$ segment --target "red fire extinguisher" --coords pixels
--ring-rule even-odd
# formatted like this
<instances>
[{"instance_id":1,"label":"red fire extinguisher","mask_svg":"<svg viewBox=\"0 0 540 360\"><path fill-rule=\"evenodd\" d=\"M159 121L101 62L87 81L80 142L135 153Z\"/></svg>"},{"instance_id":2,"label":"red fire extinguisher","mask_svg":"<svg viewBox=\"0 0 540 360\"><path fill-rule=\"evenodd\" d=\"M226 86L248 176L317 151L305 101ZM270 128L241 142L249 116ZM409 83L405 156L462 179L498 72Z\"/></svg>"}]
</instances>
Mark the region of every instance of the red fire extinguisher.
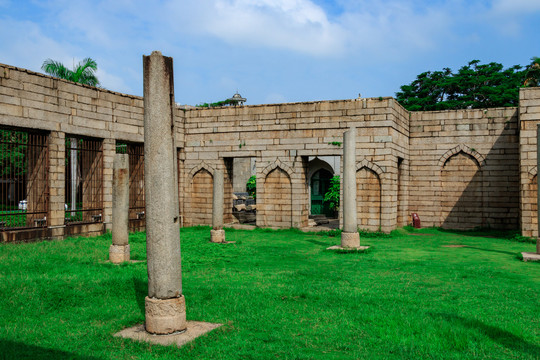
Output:
<instances>
[{"instance_id":1,"label":"red fire extinguisher","mask_svg":"<svg viewBox=\"0 0 540 360\"><path fill-rule=\"evenodd\" d=\"M421 228L421 224L420 219L417 213L412 213L412 223L414 228Z\"/></svg>"}]
</instances>

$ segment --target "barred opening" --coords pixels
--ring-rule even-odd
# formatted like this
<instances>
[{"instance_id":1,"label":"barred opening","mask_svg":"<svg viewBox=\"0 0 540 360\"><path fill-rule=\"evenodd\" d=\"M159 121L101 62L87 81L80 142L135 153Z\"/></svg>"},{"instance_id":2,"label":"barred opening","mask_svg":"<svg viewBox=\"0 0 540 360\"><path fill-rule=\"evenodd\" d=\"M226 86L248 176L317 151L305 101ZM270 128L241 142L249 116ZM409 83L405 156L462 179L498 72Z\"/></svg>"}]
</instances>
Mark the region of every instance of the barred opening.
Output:
<instances>
[{"instance_id":1,"label":"barred opening","mask_svg":"<svg viewBox=\"0 0 540 360\"><path fill-rule=\"evenodd\" d=\"M81 223L103 222L103 148L101 140L74 136L66 136L66 159L65 194L66 198L65 209L65 224L69 225Z\"/></svg>"},{"instance_id":2,"label":"barred opening","mask_svg":"<svg viewBox=\"0 0 540 360\"><path fill-rule=\"evenodd\" d=\"M48 178L48 134L24 130L1 128L0 133L0 230L46 227L49 197Z\"/></svg>"}]
</instances>

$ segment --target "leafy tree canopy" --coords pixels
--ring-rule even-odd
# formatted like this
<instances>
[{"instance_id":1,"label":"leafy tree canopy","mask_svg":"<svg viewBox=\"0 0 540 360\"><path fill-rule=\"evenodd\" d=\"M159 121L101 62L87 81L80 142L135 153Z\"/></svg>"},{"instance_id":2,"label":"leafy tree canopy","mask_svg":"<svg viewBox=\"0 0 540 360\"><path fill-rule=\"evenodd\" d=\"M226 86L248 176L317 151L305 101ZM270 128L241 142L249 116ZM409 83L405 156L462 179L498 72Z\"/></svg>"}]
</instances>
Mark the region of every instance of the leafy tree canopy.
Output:
<instances>
[{"instance_id":1,"label":"leafy tree canopy","mask_svg":"<svg viewBox=\"0 0 540 360\"><path fill-rule=\"evenodd\" d=\"M532 64L524 70L519 64L506 69L499 63L480 64L480 60L473 60L454 73L450 68L445 68L441 71L430 71L422 73L410 84L401 86L401 90L395 94L399 103L407 109L412 111L425 110L436 110L517 106L519 102L519 86L538 86L540 77L540 58L533 58Z\"/></svg>"},{"instance_id":2,"label":"leafy tree canopy","mask_svg":"<svg viewBox=\"0 0 540 360\"><path fill-rule=\"evenodd\" d=\"M328 190L324 196L324 202L329 204L329 209L335 211L339 210L340 200L340 176L335 174L330 181L330 186Z\"/></svg>"},{"instance_id":3,"label":"leafy tree canopy","mask_svg":"<svg viewBox=\"0 0 540 360\"><path fill-rule=\"evenodd\" d=\"M90 58L85 58L75 66L73 70L70 70L61 63L50 59L45 60L41 68L46 73L52 76L71 81L92 86L99 86L99 82L95 73L97 70L97 62Z\"/></svg>"},{"instance_id":4,"label":"leafy tree canopy","mask_svg":"<svg viewBox=\"0 0 540 360\"><path fill-rule=\"evenodd\" d=\"M525 86L535 87L540 86L540 58L538 57L533 57L532 62L526 70L524 85Z\"/></svg>"}]
</instances>

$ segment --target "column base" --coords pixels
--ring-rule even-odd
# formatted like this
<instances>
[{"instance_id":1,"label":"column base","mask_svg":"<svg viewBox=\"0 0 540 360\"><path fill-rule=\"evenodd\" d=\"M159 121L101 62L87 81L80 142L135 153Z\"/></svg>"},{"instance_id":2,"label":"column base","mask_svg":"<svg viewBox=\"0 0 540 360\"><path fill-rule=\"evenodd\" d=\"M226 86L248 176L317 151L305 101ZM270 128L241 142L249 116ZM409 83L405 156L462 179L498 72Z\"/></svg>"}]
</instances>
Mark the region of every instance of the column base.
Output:
<instances>
[{"instance_id":1,"label":"column base","mask_svg":"<svg viewBox=\"0 0 540 360\"><path fill-rule=\"evenodd\" d=\"M540 253L522 252L523 261L527 262L528 261L540 261Z\"/></svg>"},{"instance_id":2,"label":"column base","mask_svg":"<svg viewBox=\"0 0 540 360\"><path fill-rule=\"evenodd\" d=\"M211 233L211 237L210 241L213 243L224 243L226 242L225 237L225 231L221 229L222 230L213 230L212 228Z\"/></svg>"},{"instance_id":3,"label":"column base","mask_svg":"<svg viewBox=\"0 0 540 360\"><path fill-rule=\"evenodd\" d=\"M341 235L341 247L344 248L359 248L360 246L360 240L359 233L357 232L349 233L351 232L342 232Z\"/></svg>"},{"instance_id":4,"label":"column base","mask_svg":"<svg viewBox=\"0 0 540 360\"><path fill-rule=\"evenodd\" d=\"M160 299L145 297L145 328L148 333L159 335L168 335L186 330L187 326L186 315L185 298L183 295L177 298L167 299Z\"/></svg>"},{"instance_id":5,"label":"column base","mask_svg":"<svg viewBox=\"0 0 540 360\"><path fill-rule=\"evenodd\" d=\"M130 248L129 244L127 245L114 245L114 244L110 246L109 251L109 259L112 263L117 264L128 261L130 261Z\"/></svg>"}]
</instances>

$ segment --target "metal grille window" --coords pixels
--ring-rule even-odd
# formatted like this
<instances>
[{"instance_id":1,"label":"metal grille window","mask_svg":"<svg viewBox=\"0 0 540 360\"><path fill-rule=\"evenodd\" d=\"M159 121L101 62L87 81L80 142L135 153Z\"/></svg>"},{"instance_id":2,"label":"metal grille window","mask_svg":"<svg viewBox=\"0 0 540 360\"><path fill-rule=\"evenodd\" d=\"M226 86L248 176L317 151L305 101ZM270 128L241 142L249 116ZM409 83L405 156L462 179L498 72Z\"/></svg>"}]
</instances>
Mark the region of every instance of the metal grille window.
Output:
<instances>
[{"instance_id":1,"label":"metal grille window","mask_svg":"<svg viewBox=\"0 0 540 360\"><path fill-rule=\"evenodd\" d=\"M136 143L117 143L116 150L117 153L127 153L129 157L129 220L137 220L144 219L145 209L144 175L144 145Z\"/></svg>"},{"instance_id":2,"label":"metal grille window","mask_svg":"<svg viewBox=\"0 0 540 360\"><path fill-rule=\"evenodd\" d=\"M47 218L49 194L48 183L48 134L6 129L0 129L0 230L41 227L47 227Z\"/></svg>"},{"instance_id":3,"label":"metal grille window","mask_svg":"<svg viewBox=\"0 0 540 360\"><path fill-rule=\"evenodd\" d=\"M103 222L103 153L101 140L86 138L66 136L66 149L65 194L66 201L65 208L65 221L66 225L78 223Z\"/></svg>"}]
</instances>

